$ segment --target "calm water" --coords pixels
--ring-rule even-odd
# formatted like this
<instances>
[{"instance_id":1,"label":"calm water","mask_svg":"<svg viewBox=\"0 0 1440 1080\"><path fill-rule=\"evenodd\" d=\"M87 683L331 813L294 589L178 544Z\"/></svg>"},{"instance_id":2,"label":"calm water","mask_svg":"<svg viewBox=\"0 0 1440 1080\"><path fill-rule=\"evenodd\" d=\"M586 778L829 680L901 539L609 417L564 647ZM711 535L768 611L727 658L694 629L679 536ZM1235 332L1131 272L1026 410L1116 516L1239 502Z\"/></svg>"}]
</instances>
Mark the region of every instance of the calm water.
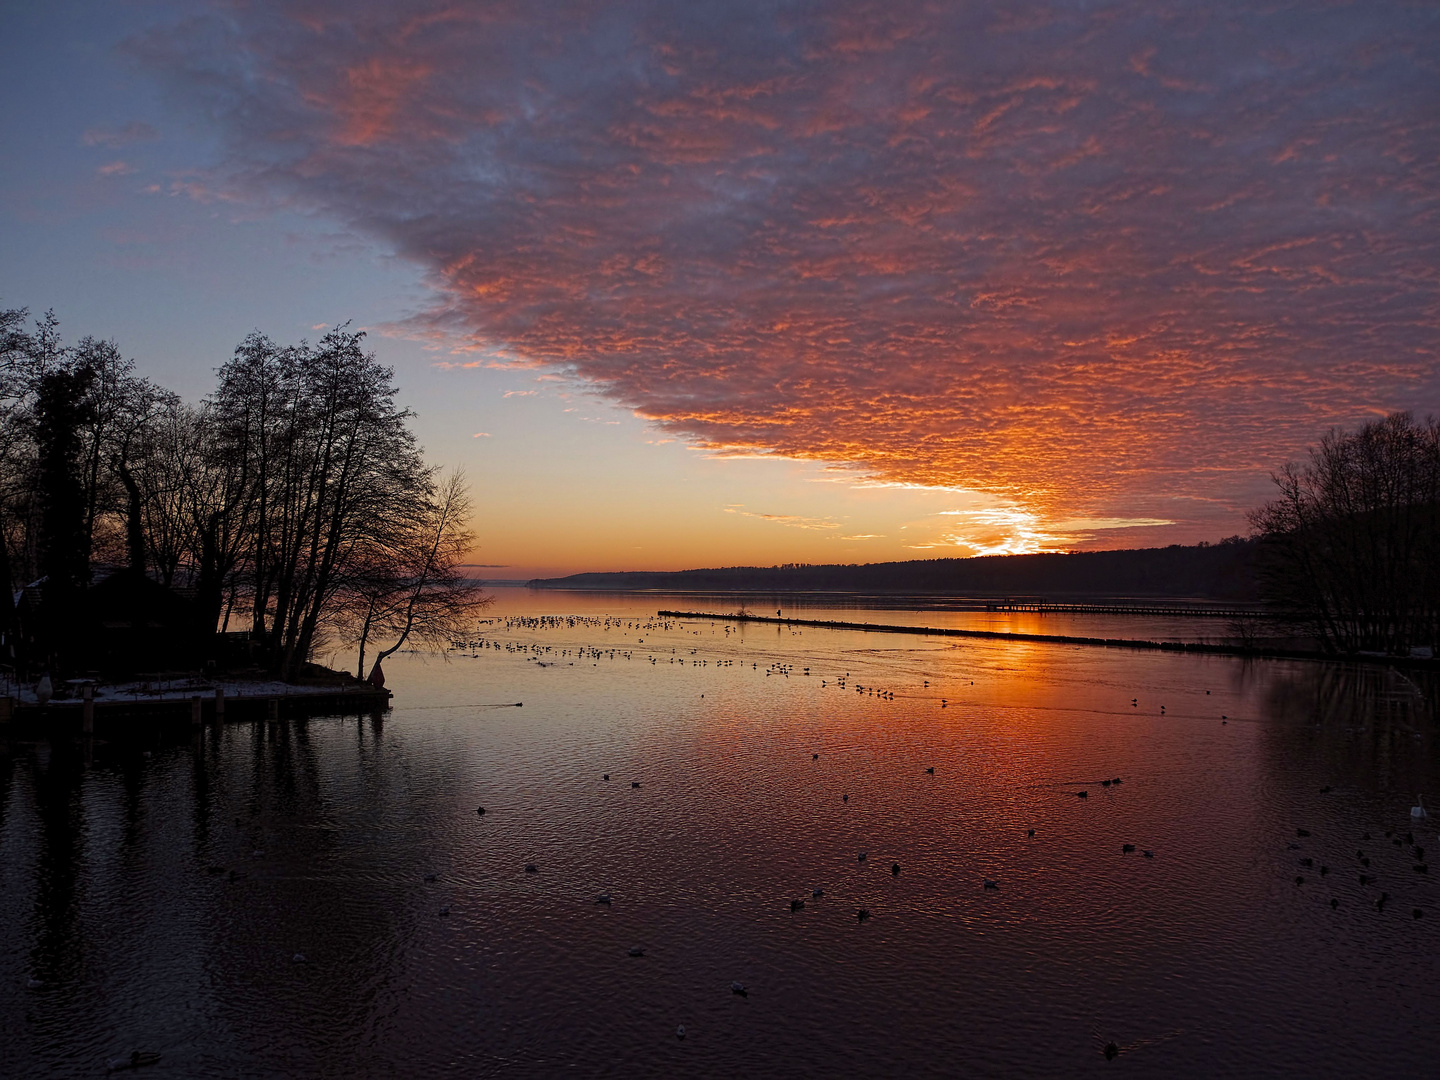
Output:
<instances>
[{"instance_id":1,"label":"calm water","mask_svg":"<svg viewBox=\"0 0 1440 1080\"><path fill-rule=\"evenodd\" d=\"M133 1047L163 1053L154 1077L680 1075L1433 1076L1440 997L1440 903L1406 834L1417 792L1440 794L1431 688L1383 670L1025 644L950 641L704 622L658 627L647 616L679 600L503 591L474 655L396 657L386 666L396 705L386 716L229 726L176 742L154 737L97 745L9 742L0 758L0 1076L92 1076ZM1438 863L1440 822L1415 823L1413 841ZM1011 628L1059 631L1056 617L1005 616ZM1152 637L1151 628L1111 625L1100 632ZM512 616L583 615L542 625Z\"/></svg>"}]
</instances>

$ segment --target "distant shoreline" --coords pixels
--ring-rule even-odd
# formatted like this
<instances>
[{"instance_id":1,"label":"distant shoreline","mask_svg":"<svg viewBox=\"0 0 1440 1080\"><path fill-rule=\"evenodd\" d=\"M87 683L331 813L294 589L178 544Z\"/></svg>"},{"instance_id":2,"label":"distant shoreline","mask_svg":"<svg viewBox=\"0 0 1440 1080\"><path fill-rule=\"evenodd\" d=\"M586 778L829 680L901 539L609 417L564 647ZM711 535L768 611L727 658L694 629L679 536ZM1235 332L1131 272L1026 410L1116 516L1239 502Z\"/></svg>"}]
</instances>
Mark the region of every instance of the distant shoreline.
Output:
<instances>
[{"instance_id":1,"label":"distant shoreline","mask_svg":"<svg viewBox=\"0 0 1440 1080\"><path fill-rule=\"evenodd\" d=\"M581 585L551 584L528 582L484 583L498 587L527 587L538 592L568 592L641 596L683 596L729 598L755 597L872 600L942 604L946 610L987 610L997 602L1020 600L1045 605L1046 613L1094 613L1071 610L1078 607L1104 607L1118 609L1104 613L1147 615L1159 614L1216 617L1248 616L1267 618L1272 616L1258 603L1221 602L1204 596L1134 595L1077 592L1071 593L1056 592L1043 597L1018 597L1005 593L983 594L971 592L883 590L750 588L686 588L681 586L633 587L597 584Z\"/></svg>"},{"instance_id":2,"label":"distant shoreline","mask_svg":"<svg viewBox=\"0 0 1440 1080\"><path fill-rule=\"evenodd\" d=\"M767 567L738 566L668 571L589 572L557 578L534 578L528 583L534 588L693 593L853 594L1080 600L1125 597L1208 602L1233 608L1254 605L1261 599L1256 577L1256 542L1236 539L1215 544L1082 552L951 558L858 564L785 564Z\"/></svg>"}]
</instances>

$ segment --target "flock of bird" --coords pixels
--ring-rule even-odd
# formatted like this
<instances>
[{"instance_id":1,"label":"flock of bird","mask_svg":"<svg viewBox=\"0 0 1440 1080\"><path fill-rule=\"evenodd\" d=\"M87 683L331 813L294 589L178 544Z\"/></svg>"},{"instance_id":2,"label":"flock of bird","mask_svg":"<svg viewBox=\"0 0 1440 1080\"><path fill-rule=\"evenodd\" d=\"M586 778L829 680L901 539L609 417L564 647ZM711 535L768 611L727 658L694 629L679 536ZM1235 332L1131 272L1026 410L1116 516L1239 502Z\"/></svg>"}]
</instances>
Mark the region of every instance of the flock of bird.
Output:
<instances>
[{"instance_id":1,"label":"flock of bird","mask_svg":"<svg viewBox=\"0 0 1440 1080\"><path fill-rule=\"evenodd\" d=\"M1390 893L1381 888L1378 873L1372 872L1372 859L1379 858L1378 850L1386 850L1390 847L1409 850L1409 861L1415 874L1428 875L1428 865L1425 861L1425 848L1417 843L1413 828L1401 834L1397 828L1384 829L1384 839L1390 843L1368 852L1363 848L1356 848L1354 860L1359 870L1358 881L1362 888L1378 890L1379 895L1372 901L1377 910L1383 912L1391 899ZM1421 797L1411 812L1412 821L1417 822L1428 819ZM1307 870L1316 870L1315 856L1305 855L1298 859L1299 868ZM1312 839L1311 830L1301 827L1296 829L1296 840ZM1325 879L1333 872L1327 863L1318 865L1318 876ZM1294 879L1297 888L1307 885L1307 876L1298 873ZM1413 919L1424 918L1425 910L1418 906L1411 909ZM1367 831L1361 834L1358 843L1372 844L1372 834ZM1328 905L1333 909L1339 909L1340 899L1332 894ZM1291 841L1287 850L1303 851L1303 844ZM1321 789L1322 794L1329 794L1333 789L1327 786Z\"/></svg>"},{"instance_id":2,"label":"flock of bird","mask_svg":"<svg viewBox=\"0 0 1440 1080\"><path fill-rule=\"evenodd\" d=\"M688 655L679 647L652 641L650 648L642 649L645 634L673 633L687 628L674 621L550 616L496 620L496 629L517 630L573 629L587 628L620 631L627 637L636 634L634 645L611 647L545 645L535 641L499 640L487 637L453 644L477 657L484 648L524 654L541 665L566 662L641 659L653 665L661 663L716 667L735 666L735 658L711 659L697 657L698 649L688 649ZM895 701L895 690L853 682L850 671L819 678L821 689L833 688L888 701ZM811 677L811 667L773 659L762 672L766 678ZM1385 836L1396 846L1409 845L1415 858L1414 873L1427 874L1423 847L1415 843L1412 832L1401 837L1388 829ZM1144 859L1155 859L1155 851L1127 842L1121 844L1122 856L1138 852ZM1000 880L985 876L980 883L982 890L1000 890ZM804 911L807 899L798 897L789 900L791 913ZM1374 905L1383 913L1391 895L1381 889ZM863 925L873 916L867 907L856 908L856 920ZM1378 887L1376 876L1362 872L1359 876L1360 885ZM609 892L597 895L593 903L609 907L614 899ZM1121 785L1122 778L1114 777L1098 781L1104 789ZM1361 868L1369 868L1370 858L1362 849L1355 852ZM737 981L730 986L734 994L747 997L749 989ZM1300 858L1301 869L1314 869L1314 855ZM1105 1057L1112 1058L1120 1051L1113 1042L1105 1045ZM630 957L644 957L645 950L639 944L629 949ZM811 891L811 901L825 897L824 889L818 886ZM1423 802L1412 811L1418 821L1425 816ZM903 868L895 861L889 871L898 879ZM1320 865L1318 872L1323 879L1331 873L1329 865ZM1424 911L1416 906L1412 912L1414 919L1423 918ZM1297 888L1307 883L1303 873L1295 878ZM1074 792L1079 799L1088 799L1088 789ZM1308 838L1310 831L1299 828L1297 839ZM867 862L867 851L857 854L858 863ZM684 1040L686 1028L682 1024L675 1034ZM1339 908L1339 899L1331 896L1330 908ZM938 697L939 707L946 708L949 699ZM1130 701L1131 708L1140 708L1138 696ZM923 679L922 690L930 691L930 680ZM1165 705L1158 705L1160 716L1168 715ZM535 864L526 864L526 872L537 872ZM1220 715L1221 724L1228 724L1229 715ZM924 771L932 776L936 769L929 765ZM811 761L819 761L820 753L812 753ZM1031 827L1026 835L1033 839L1036 831ZM761 671L757 663L750 664L753 671ZM639 788L641 783L632 780L632 788ZM840 796L848 803L849 793ZM1369 832L1362 839L1369 842Z\"/></svg>"},{"instance_id":3,"label":"flock of bird","mask_svg":"<svg viewBox=\"0 0 1440 1080\"><path fill-rule=\"evenodd\" d=\"M732 656L717 659L698 656L698 648L682 653L680 647L656 642L641 650L646 634L673 634L686 628L673 621L584 616L511 617L486 621L491 634L451 643L455 650L477 657L485 649L523 656L540 665L641 659L653 665L661 663L711 667L732 667L738 663ZM1373 907L1384 913L1392 895L1380 887L1379 873L1371 864L1380 859L1380 851L1409 850L1414 874L1428 874L1424 848L1416 839L1413 830L1404 832L1386 828L1383 843L1364 831L1354 855L1360 887L1376 892ZM633 644L602 647L569 644L559 646L492 636L500 632L556 631L620 631L625 637L636 636ZM1311 874L1327 880L1341 860L1333 857L1317 866L1318 853L1305 853L1301 841L1314 840L1310 830L1301 827L1287 849L1300 852L1295 887L1306 887ZM850 671L818 678L820 688L848 691L886 701L895 701L895 690L852 682ZM763 671L765 678L811 677L809 666L774 660ZM138 1068L158 1060L159 1055L140 1051L108 1063L113 1070ZM817 884L808 896L789 899L790 913L804 912L807 903L825 899L825 889ZM1138 852L1144 859L1155 859L1155 852L1124 841L1119 852L1124 857ZM1001 890L1000 879L985 876L977 883L982 891ZM594 905L610 908L616 900L610 892L601 892L593 897ZM1428 817L1422 801L1411 811L1414 828ZM738 980L729 984L732 995L748 998L749 988ZM869 907L856 907L855 918L861 926L873 917ZM1119 787L1124 781L1118 776L1097 781L1104 790ZM1112 1040L1104 1045L1103 1055L1110 1060L1122 1051ZM645 949L638 944L627 949L630 958L645 958ZM898 879L902 873L901 863L892 860L889 875ZM526 875L540 874L538 862L525 862ZM861 850L855 858L858 864L868 864L868 851ZM307 964L305 954L296 951L292 963ZM1090 798L1088 787L1074 792L1081 801ZM683 1023L674 1032L681 1041L688 1035ZM1341 900L1332 894L1328 906L1338 910ZM1411 909L1415 920L1425 916L1422 907ZM450 906L439 906L438 916L450 916ZM483 806L475 808L477 817L484 819L488 811ZM423 880L435 884L437 875L429 872ZM935 775L936 767L925 765L925 775ZM1026 837L1034 840L1037 830L1028 827ZM819 762L821 754L812 751L810 761ZM641 789L640 780L631 780L630 788ZM930 680L924 679L922 690L930 691ZM600 782L609 783L612 775L605 773ZM230 871L231 881L245 875ZM945 708L949 701L941 696L939 706ZM755 673L761 672L756 661L750 666ZM1133 698L1130 706L1139 708L1139 698ZM839 795L848 804L849 792ZM31 979L31 988L43 985Z\"/></svg>"}]
</instances>

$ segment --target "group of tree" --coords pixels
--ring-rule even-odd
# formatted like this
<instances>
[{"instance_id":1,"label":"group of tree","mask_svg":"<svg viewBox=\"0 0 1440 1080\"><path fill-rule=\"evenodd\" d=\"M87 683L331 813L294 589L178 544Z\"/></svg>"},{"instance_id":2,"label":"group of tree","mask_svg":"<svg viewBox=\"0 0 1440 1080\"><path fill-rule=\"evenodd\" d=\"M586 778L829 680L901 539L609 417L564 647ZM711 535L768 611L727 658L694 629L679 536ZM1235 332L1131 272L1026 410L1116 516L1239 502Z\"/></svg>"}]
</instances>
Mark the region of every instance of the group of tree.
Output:
<instances>
[{"instance_id":1,"label":"group of tree","mask_svg":"<svg viewBox=\"0 0 1440 1080\"><path fill-rule=\"evenodd\" d=\"M288 679L326 648L355 647L357 675L409 641L443 642L462 627L484 597L458 567L472 540L468 497L462 475L443 476L426 462L410 428L412 414L398 404L393 372L363 348L363 334L339 326L313 344L280 345L260 333L249 335L219 369L211 395L194 405L139 375L113 342L88 337L66 346L52 313L31 324L26 310L0 310L0 627L7 661L22 673L84 667L84 597L105 576L122 571L186 595L202 642L228 631L247 631L251 655L274 674ZM29 593L37 604L4 602Z\"/></svg>"},{"instance_id":2,"label":"group of tree","mask_svg":"<svg viewBox=\"0 0 1440 1080\"><path fill-rule=\"evenodd\" d=\"M1402 656L1418 648L1434 651L1440 643L1440 424L1401 412L1365 424L1353 431L1332 430L1310 451L1307 462L1288 464L1274 476L1279 495L1252 515L1252 524L1261 543L1261 575L1267 598L1277 614L1298 623L1328 651L1338 653L1377 652Z\"/></svg>"}]
</instances>

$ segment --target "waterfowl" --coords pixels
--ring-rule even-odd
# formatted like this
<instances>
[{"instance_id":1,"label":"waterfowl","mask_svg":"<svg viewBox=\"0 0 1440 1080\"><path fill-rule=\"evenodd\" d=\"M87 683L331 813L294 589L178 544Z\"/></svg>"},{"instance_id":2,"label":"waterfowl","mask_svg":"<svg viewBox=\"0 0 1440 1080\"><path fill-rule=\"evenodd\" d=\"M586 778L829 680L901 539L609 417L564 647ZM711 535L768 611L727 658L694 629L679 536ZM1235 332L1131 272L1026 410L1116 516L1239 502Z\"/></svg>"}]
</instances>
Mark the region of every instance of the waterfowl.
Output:
<instances>
[{"instance_id":1,"label":"waterfowl","mask_svg":"<svg viewBox=\"0 0 1440 1080\"><path fill-rule=\"evenodd\" d=\"M1133 853L1136 849L1135 844L1126 843L1122 843L1122 854L1129 853Z\"/></svg>"},{"instance_id":2,"label":"waterfowl","mask_svg":"<svg viewBox=\"0 0 1440 1080\"><path fill-rule=\"evenodd\" d=\"M857 860L859 862L865 862L867 858L866 852L862 852L858 853Z\"/></svg>"},{"instance_id":3,"label":"waterfowl","mask_svg":"<svg viewBox=\"0 0 1440 1080\"><path fill-rule=\"evenodd\" d=\"M135 1050L128 1056L114 1059L107 1063L107 1071L121 1071L129 1069L137 1069L143 1066L159 1063L162 1055L158 1052Z\"/></svg>"},{"instance_id":4,"label":"waterfowl","mask_svg":"<svg viewBox=\"0 0 1440 1080\"><path fill-rule=\"evenodd\" d=\"M610 905L612 901L611 895L607 893L597 895L594 900L594 903L598 905Z\"/></svg>"},{"instance_id":5,"label":"waterfowl","mask_svg":"<svg viewBox=\"0 0 1440 1080\"><path fill-rule=\"evenodd\" d=\"M732 994L744 997L748 997L748 990L743 984L738 981L732 981L731 986Z\"/></svg>"},{"instance_id":6,"label":"waterfowl","mask_svg":"<svg viewBox=\"0 0 1440 1080\"><path fill-rule=\"evenodd\" d=\"M641 783L637 781L632 781L631 786L632 789L637 789L641 788Z\"/></svg>"},{"instance_id":7,"label":"waterfowl","mask_svg":"<svg viewBox=\"0 0 1440 1080\"><path fill-rule=\"evenodd\" d=\"M1154 851L1146 849L1142 851L1143 857L1148 858L1154 858Z\"/></svg>"},{"instance_id":8,"label":"waterfowl","mask_svg":"<svg viewBox=\"0 0 1440 1080\"><path fill-rule=\"evenodd\" d=\"M603 780L608 782L610 779L610 774L606 773L608 774L603 774Z\"/></svg>"},{"instance_id":9,"label":"waterfowl","mask_svg":"<svg viewBox=\"0 0 1440 1080\"><path fill-rule=\"evenodd\" d=\"M1337 898L1332 897L1330 901L1330 905L1333 909L1337 909L1339 902Z\"/></svg>"},{"instance_id":10,"label":"waterfowl","mask_svg":"<svg viewBox=\"0 0 1440 1080\"><path fill-rule=\"evenodd\" d=\"M824 891L821 887L817 887L812 890L812 898L820 898L824 896Z\"/></svg>"},{"instance_id":11,"label":"waterfowl","mask_svg":"<svg viewBox=\"0 0 1440 1080\"><path fill-rule=\"evenodd\" d=\"M524 868L526 873L538 873L538 865L533 863L527 863Z\"/></svg>"},{"instance_id":12,"label":"waterfowl","mask_svg":"<svg viewBox=\"0 0 1440 1080\"><path fill-rule=\"evenodd\" d=\"M998 889L998 881L986 878L987 879L983 879L983 888L989 890Z\"/></svg>"},{"instance_id":13,"label":"waterfowl","mask_svg":"<svg viewBox=\"0 0 1440 1080\"><path fill-rule=\"evenodd\" d=\"M486 812L483 807L477 807L476 814L483 817Z\"/></svg>"},{"instance_id":14,"label":"waterfowl","mask_svg":"<svg viewBox=\"0 0 1440 1080\"><path fill-rule=\"evenodd\" d=\"M1296 875L1295 882L1296 886L1300 886L1304 884L1305 878L1302 876Z\"/></svg>"},{"instance_id":15,"label":"waterfowl","mask_svg":"<svg viewBox=\"0 0 1440 1080\"><path fill-rule=\"evenodd\" d=\"M1035 837L1035 829L1032 828L1027 830L1027 836L1031 838Z\"/></svg>"},{"instance_id":16,"label":"waterfowl","mask_svg":"<svg viewBox=\"0 0 1440 1080\"><path fill-rule=\"evenodd\" d=\"M637 945L631 947L628 951L628 956L636 958L644 956L644 949Z\"/></svg>"},{"instance_id":17,"label":"waterfowl","mask_svg":"<svg viewBox=\"0 0 1440 1080\"><path fill-rule=\"evenodd\" d=\"M450 909L448 906L440 907L439 912L438 911L439 916L448 916L450 913Z\"/></svg>"},{"instance_id":18,"label":"waterfowl","mask_svg":"<svg viewBox=\"0 0 1440 1080\"><path fill-rule=\"evenodd\" d=\"M800 899L792 899L790 903L790 909L792 913L799 911L804 909L805 905L804 901Z\"/></svg>"},{"instance_id":19,"label":"waterfowl","mask_svg":"<svg viewBox=\"0 0 1440 1080\"><path fill-rule=\"evenodd\" d=\"M1078 797L1083 799L1088 798L1088 791L1081 791L1077 793Z\"/></svg>"},{"instance_id":20,"label":"waterfowl","mask_svg":"<svg viewBox=\"0 0 1440 1080\"><path fill-rule=\"evenodd\" d=\"M1411 809L1411 817L1414 819L1424 819L1429 816L1423 805L1423 797L1417 794L1417 802L1419 804Z\"/></svg>"},{"instance_id":21,"label":"waterfowl","mask_svg":"<svg viewBox=\"0 0 1440 1080\"><path fill-rule=\"evenodd\" d=\"M812 761L818 760L819 754L817 753L812 753Z\"/></svg>"},{"instance_id":22,"label":"waterfowl","mask_svg":"<svg viewBox=\"0 0 1440 1080\"><path fill-rule=\"evenodd\" d=\"M303 953L297 952L292 957L292 963L301 964L306 963L307 959Z\"/></svg>"},{"instance_id":23,"label":"waterfowl","mask_svg":"<svg viewBox=\"0 0 1440 1080\"><path fill-rule=\"evenodd\" d=\"M686 1036L686 1030L685 1025L681 1024L677 1028L676 1032L677 1038L683 1041Z\"/></svg>"},{"instance_id":24,"label":"waterfowl","mask_svg":"<svg viewBox=\"0 0 1440 1080\"><path fill-rule=\"evenodd\" d=\"M857 921L862 923L871 917L870 912L866 909L861 908L857 912Z\"/></svg>"},{"instance_id":25,"label":"waterfowl","mask_svg":"<svg viewBox=\"0 0 1440 1080\"><path fill-rule=\"evenodd\" d=\"M901 869L900 864L896 862L892 864L891 872L893 876L899 876Z\"/></svg>"},{"instance_id":26,"label":"waterfowl","mask_svg":"<svg viewBox=\"0 0 1440 1080\"><path fill-rule=\"evenodd\" d=\"M434 883L437 879L437 875L433 873L424 875L424 881L428 883Z\"/></svg>"},{"instance_id":27,"label":"waterfowl","mask_svg":"<svg viewBox=\"0 0 1440 1080\"><path fill-rule=\"evenodd\" d=\"M1297 837L1309 837L1311 834L1309 830L1297 827L1296 832Z\"/></svg>"}]
</instances>

